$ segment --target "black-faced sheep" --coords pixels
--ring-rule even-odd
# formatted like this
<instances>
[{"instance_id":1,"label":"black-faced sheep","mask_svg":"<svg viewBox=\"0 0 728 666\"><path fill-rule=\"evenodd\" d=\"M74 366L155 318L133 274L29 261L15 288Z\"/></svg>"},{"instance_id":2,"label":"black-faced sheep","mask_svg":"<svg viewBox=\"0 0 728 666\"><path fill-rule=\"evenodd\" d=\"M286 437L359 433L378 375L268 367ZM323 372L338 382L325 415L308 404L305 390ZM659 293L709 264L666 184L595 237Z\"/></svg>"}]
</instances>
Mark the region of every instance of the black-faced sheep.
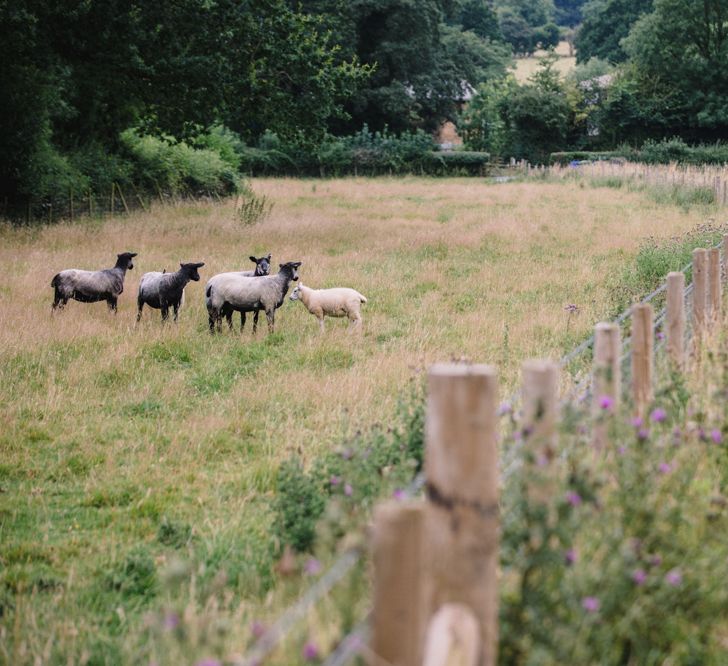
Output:
<instances>
[{"instance_id":1,"label":"black-faced sheep","mask_svg":"<svg viewBox=\"0 0 728 666\"><path fill-rule=\"evenodd\" d=\"M206 290L206 303L208 311L210 331L214 333L216 328L220 332L222 315L228 312L250 312L265 311L270 334L274 331L275 310L283 304L291 281L298 281L298 269L302 262L288 262L280 265L279 271L276 275L260 277L248 277L237 274L221 274L213 284L208 283ZM256 329L254 322L254 334Z\"/></svg>"},{"instance_id":2,"label":"black-faced sheep","mask_svg":"<svg viewBox=\"0 0 728 666\"><path fill-rule=\"evenodd\" d=\"M180 269L174 273L158 272L148 272L143 275L140 283L137 302L138 306L137 323L141 318L144 304L156 309L161 309L161 316L163 321L167 320L169 307L173 308L175 322L177 321L179 309L184 301L184 290L189 281L200 281L198 269L205 265L201 262L195 263L180 263Z\"/></svg>"},{"instance_id":3,"label":"black-faced sheep","mask_svg":"<svg viewBox=\"0 0 728 666\"><path fill-rule=\"evenodd\" d=\"M256 277L267 276L270 271L270 264L271 256L270 252L268 255L257 258L251 255L249 258L256 265L254 270L242 271L238 274L249 277ZM229 329L232 330L233 322L233 311L229 310L224 313ZM240 331L242 334L246 321L246 312L240 312L241 323L240 324ZM254 315L254 332L257 328L259 311L257 309ZM218 274L218 276L223 274Z\"/></svg>"},{"instance_id":4,"label":"black-faced sheep","mask_svg":"<svg viewBox=\"0 0 728 666\"><path fill-rule=\"evenodd\" d=\"M350 328L360 327L362 322L361 313L361 304L367 302L367 298L354 289L346 288L312 289L299 282L289 298L292 300L300 300L310 313L316 317L319 322L321 333L324 329L324 317L348 317L350 324Z\"/></svg>"},{"instance_id":5,"label":"black-faced sheep","mask_svg":"<svg viewBox=\"0 0 728 666\"><path fill-rule=\"evenodd\" d=\"M69 299L87 303L106 300L109 308L116 313L118 296L122 293L126 271L133 269L133 259L138 253L125 252L117 255L117 261L113 268L96 271L90 271L75 269L68 269L60 272L53 277L51 284L55 291L52 309L62 308L66 305Z\"/></svg>"}]
</instances>

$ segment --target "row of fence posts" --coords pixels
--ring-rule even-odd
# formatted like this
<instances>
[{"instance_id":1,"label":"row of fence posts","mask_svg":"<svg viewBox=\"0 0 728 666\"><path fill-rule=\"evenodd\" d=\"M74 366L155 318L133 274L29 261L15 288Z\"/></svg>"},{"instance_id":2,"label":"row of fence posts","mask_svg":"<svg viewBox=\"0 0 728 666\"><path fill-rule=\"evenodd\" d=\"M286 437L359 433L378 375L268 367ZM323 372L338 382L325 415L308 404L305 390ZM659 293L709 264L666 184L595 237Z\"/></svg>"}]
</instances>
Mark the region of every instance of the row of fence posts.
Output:
<instances>
[{"instance_id":1,"label":"row of fence posts","mask_svg":"<svg viewBox=\"0 0 728 666\"><path fill-rule=\"evenodd\" d=\"M42 207L46 209L38 219L45 219L49 223L63 219L68 219L72 224L79 215L85 214L89 216L107 213L113 214L122 210L128 215L132 207L137 205L146 212L152 204L153 198L149 196L146 203L143 196L135 189L133 198L128 202L120 185L113 181L108 195L98 195L90 190L83 194L77 194L73 189L69 190L68 205L58 205L54 206L53 202L43 203ZM165 194L157 183L156 188L160 204L166 204L171 202L179 203L178 194L170 193ZM26 221L29 225L34 215L34 204L32 200L27 201L25 213ZM216 192L207 191L207 196L221 201L220 195ZM8 215L8 204L5 200L2 209L2 215Z\"/></svg>"},{"instance_id":2,"label":"row of fence posts","mask_svg":"<svg viewBox=\"0 0 728 666\"><path fill-rule=\"evenodd\" d=\"M499 432L497 372L492 366L436 365L429 370L425 440L426 501L386 502L375 510L373 537L374 578L371 650L377 663L399 666L493 666L496 662L498 635L499 478L497 469ZM529 433L528 444L555 449L557 442L559 369L556 362L533 360L523 363L521 428ZM631 397L635 414L642 416L653 399L654 316L652 304L642 302L632 307ZM716 249L693 251L693 345L697 344L711 323L717 321L721 308L721 280L720 251ZM595 331L593 366L593 410L603 411L600 403L606 395L617 405L621 394L620 358L622 349L620 327L615 323L597 323ZM667 276L666 313L666 349L674 365L684 367L689 350L686 344L685 274L676 271ZM591 434L597 451L608 445L608 429L601 418ZM728 250L728 234L722 243Z\"/></svg>"}]
</instances>

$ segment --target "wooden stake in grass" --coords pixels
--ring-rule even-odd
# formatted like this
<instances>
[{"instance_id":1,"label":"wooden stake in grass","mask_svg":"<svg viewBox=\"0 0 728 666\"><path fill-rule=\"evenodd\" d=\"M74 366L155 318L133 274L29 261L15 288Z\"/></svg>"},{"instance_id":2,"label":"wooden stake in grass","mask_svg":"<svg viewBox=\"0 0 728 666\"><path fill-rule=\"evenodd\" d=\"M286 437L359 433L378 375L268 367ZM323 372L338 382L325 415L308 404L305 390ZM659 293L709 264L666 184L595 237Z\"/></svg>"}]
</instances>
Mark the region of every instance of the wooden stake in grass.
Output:
<instances>
[{"instance_id":1,"label":"wooden stake in grass","mask_svg":"<svg viewBox=\"0 0 728 666\"><path fill-rule=\"evenodd\" d=\"M372 625L372 650L385 663L401 666L421 666L423 647L428 616L426 587L425 558L427 551L423 543L425 520L424 502L403 503L389 502L377 508L374 519L373 546L374 579Z\"/></svg>"},{"instance_id":2,"label":"wooden stake in grass","mask_svg":"<svg viewBox=\"0 0 728 666\"><path fill-rule=\"evenodd\" d=\"M683 368L685 361L685 323L686 319L685 310L685 275L681 272L670 272L667 277L667 295L666 314L667 318L666 333L666 345L669 356L678 368Z\"/></svg>"},{"instance_id":3,"label":"wooden stake in grass","mask_svg":"<svg viewBox=\"0 0 728 666\"><path fill-rule=\"evenodd\" d=\"M595 333L593 371L593 395L592 412L594 419L592 438L593 445L599 450L606 448L608 440L608 424L605 417L614 413L618 408L620 400L621 380L621 367L620 363L621 349L621 332L618 324L602 322L595 325Z\"/></svg>"},{"instance_id":4,"label":"wooden stake in grass","mask_svg":"<svg viewBox=\"0 0 728 666\"><path fill-rule=\"evenodd\" d=\"M523 430L528 440L544 451L549 459L554 455L556 447L557 402L558 398L558 367L553 361L532 359L524 362L522 366L523 385L522 389L523 401Z\"/></svg>"},{"instance_id":5,"label":"wooden stake in grass","mask_svg":"<svg viewBox=\"0 0 728 666\"><path fill-rule=\"evenodd\" d=\"M693 272L693 327L696 340L699 340L704 330L708 316L707 311L708 304L707 299L708 293L707 270L707 250L699 248L693 251L693 260L692 264Z\"/></svg>"},{"instance_id":6,"label":"wooden stake in grass","mask_svg":"<svg viewBox=\"0 0 728 666\"><path fill-rule=\"evenodd\" d=\"M653 310L651 305L639 303L632 307L632 353L631 357L632 383L632 388L635 411L637 416L644 416L646 410L653 399L653 362L654 348L653 325Z\"/></svg>"},{"instance_id":7,"label":"wooden stake in grass","mask_svg":"<svg viewBox=\"0 0 728 666\"><path fill-rule=\"evenodd\" d=\"M447 603L462 603L472 611L478 620L482 642L477 662L479 666L494 666L496 662L498 601L497 571L498 563L498 524L497 417L498 384L495 370L489 366L435 365L429 371L426 427L427 527L426 536L429 552L432 587L428 608L435 610Z\"/></svg>"},{"instance_id":8,"label":"wooden stake in grass","mask_svg":"<svg viewBox=\"0 0 728 666\"><path fill-rule=\"evenodd\" d=\"M710 305L709 309L711 322L716 322L720 319L722 294L721 289L721 269L720 248L711 248L708 253L708 284L709 282L708 298Z\"/></svg>"}]
</instances>

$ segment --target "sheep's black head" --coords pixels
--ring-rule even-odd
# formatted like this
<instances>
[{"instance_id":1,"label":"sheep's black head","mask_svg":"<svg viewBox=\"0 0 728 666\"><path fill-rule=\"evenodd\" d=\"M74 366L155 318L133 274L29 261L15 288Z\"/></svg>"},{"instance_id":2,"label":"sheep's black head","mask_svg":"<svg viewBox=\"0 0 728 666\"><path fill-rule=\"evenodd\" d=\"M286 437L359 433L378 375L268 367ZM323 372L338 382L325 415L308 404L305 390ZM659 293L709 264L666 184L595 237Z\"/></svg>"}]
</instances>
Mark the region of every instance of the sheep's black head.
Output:
<instances>
[{"instance_id":1,"label":"sheep's black head","mask_svg":"<svg viewBox=\"0 0 728 666\"><path fill-rule=\"evenodd\" d=\"M195 281L199 281L200 277L198 269L204 266L204 262L198 262L196 263L180 263L181 269L188 275L191 280Z\"/></svg>"},{"instance_id":2,"label":"sheep's black head","mask_svg":"<svg viewBox=\"0 0 728 666\"><path fill-rule=\"evenodd\" d=\"M129 270L133 269L133 263L132 261L133 257L137 256L137 253L128 252L124 252L117 255L117 262L116 266Z\"/></svg>"},{"instance_id":3,"label":"sheep's black head","mask_svg":"<svg viewBox=\"0 0 728 666\"><path fill-rule=\"evenodd\" d=\"M303 263L299 261L300 262L288 262L284 264L279 264L279 268L281 272L288 273L292 281L298 281L298 269Z\"/></svg>"},{"instance_id":4,"label":"sheep's black head","mask_svg":"<svg viewBox=\"0 0 728 666\"><path fill-rule=\"evenodd\" d=\"M250 260L256 264L255 276L267 276L270 272L270 266L271 254L258 258L250 256Z\"/></svg>"}]
</instances>

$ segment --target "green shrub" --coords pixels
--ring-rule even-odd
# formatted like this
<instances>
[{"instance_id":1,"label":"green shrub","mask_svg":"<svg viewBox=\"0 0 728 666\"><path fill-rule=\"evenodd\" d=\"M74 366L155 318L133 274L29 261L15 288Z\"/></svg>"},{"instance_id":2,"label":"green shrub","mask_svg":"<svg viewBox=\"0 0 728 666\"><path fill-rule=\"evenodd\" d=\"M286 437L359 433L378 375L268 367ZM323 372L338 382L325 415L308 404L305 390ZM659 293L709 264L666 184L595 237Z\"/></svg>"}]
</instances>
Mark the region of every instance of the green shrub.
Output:
<instances>
[{"instance_id":1,"label":"green shrub","mask_svg":"<svg viewBox=\"0 0 728 666\"><path fill-rule=\"evenodd\" d=\"M277 492L273 507L276 518L274 529L281 545L289 545L297 551L306 551L313 545L316 523L324 510L324 499L319 487L311 476L304 471L299 460L293 457L280 466L277 476Z\"/></svg>"},{"instance_id":2,"label":"green shrub","mask_svg":"<svg viewBox=\"0 0 728 666\"><path fill-rule=\"evenodd\" d=\"M634 154L629 151L623 150L617 150L613 151L576 151L554 152L549 154L549 164L558 164L565 166L574 161L590 161L619 160L628 159Z\"/></svg>"}]
</instances>

